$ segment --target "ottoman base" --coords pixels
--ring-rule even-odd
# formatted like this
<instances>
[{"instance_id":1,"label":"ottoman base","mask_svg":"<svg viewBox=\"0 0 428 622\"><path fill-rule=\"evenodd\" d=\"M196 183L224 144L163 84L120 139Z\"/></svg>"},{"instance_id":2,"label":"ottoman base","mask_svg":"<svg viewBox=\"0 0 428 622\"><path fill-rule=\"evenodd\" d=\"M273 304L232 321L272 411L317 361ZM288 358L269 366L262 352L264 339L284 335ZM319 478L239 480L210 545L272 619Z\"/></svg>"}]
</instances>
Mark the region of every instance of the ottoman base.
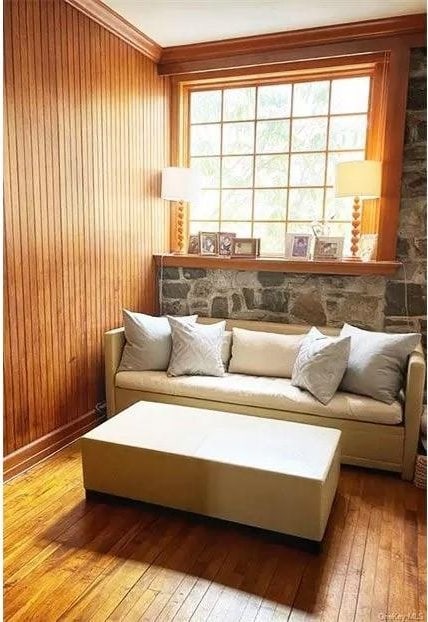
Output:
<instances>
[{"instance_id":1,"label":"ottoman base","mask_svg":"<svg viewBox=\"0 0 428 622\"><path fill-rule=\"evenodd\" d=\"M322 540L337 487L340 468L339 431L300 424L170 405L139 402L85 435L81 440L84 483L86 489L239 523L315 541Z\"/></svg>"}]
</instances>

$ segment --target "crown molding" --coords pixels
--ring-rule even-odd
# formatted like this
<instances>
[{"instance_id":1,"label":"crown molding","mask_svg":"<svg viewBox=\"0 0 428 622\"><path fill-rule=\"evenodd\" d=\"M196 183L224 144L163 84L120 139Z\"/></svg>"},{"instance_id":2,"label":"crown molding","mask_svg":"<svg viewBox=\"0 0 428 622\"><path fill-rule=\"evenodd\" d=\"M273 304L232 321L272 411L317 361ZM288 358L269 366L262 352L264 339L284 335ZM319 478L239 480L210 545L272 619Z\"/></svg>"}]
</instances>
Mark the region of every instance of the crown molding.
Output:
<instances>
[{"instance_id":1,"label":"crown molding","mask_svg":"<svg viewBox=\"0 0 428 622\"><path fill-rule=\"evenodd\" d=\"M357 51L361 47L361 54L373 48L372 43L377 39L380 47L389 45L390 41L399 39L404 45L413 46L426 45L426 14L414 14L381 19L282 32L270 34L163 48L158 68L159 74L167 75L235 67L253 66L267 63L284 62L298 58L309 57L313 54L322 55L323 48L330 47L332 52L339 54L343 46L343 53L349 53L345 46L352 44ZM302 56L301 49L307 50Z\"/></svg>"},{"instance_id":2,"label":"crown molding","mask_svg":"<svg viewBox=\"0 0 428 622\"><path fill-rule=\"evenodd\" d=\"M156 63L160 60L162 50L161 46L147 36L100 0L64 0L71 6L83 13L113 34L120 38Z\"/></svg>"},{"instance_id":3,"label":"crown molding","mask_svg":"<svg viewBox=\"0 0 428 622\"><path fill-rule=\"evenodd\" d=\"M358 54L390 48L394 41L409 47L426 46L426 14L414 14L381 19L296 30L216 41L168 47L163 48L109 7L100 0L64 0L69 4L92 19L158 64L158 74L163 75L176 75L186 73L271 64L323 57L323 53L327 50L326 57L335 55Z\"/></svg>"}]
</instances>

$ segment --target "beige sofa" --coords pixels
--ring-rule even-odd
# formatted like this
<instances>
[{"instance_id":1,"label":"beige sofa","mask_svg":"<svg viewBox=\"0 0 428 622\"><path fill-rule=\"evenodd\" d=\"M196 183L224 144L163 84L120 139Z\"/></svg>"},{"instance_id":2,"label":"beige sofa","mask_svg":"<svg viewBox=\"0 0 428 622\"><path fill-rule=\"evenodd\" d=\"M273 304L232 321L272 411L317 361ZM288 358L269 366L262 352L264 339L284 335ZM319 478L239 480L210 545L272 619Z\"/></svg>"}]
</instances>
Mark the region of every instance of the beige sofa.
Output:
<instances>
[{"instance_id":1,"label":"beige sofa","mask_svg":"<svg viewBox=\"0 0 428 622\"><path fill-rule=\"evenodd\" d=\"M137 401L142 400L177 404L297 422L339 429L342 433L342 463L350 464L399 472L404 479L412 480L418 442L425 377L425 365L422 349L417 349L409 358L406 379L401 401L388 405L366 397L338 392L328 405L324 406L307 393L291 386L290 379L258 377L239 374L227 374L223 377L190 376L170 378L162 371L118 371L125 339L123 327L106 332L105 338L106 397L108 417L115 415ZM234 327L285 334L304 334L310 329L306 326L248 321L227 320L226 328L230 330ZM208 323L219 321L210 318L200 318L199 322ZM327 334L338 334L338 330L321 328Z\"/></svg>"}]
</instances>

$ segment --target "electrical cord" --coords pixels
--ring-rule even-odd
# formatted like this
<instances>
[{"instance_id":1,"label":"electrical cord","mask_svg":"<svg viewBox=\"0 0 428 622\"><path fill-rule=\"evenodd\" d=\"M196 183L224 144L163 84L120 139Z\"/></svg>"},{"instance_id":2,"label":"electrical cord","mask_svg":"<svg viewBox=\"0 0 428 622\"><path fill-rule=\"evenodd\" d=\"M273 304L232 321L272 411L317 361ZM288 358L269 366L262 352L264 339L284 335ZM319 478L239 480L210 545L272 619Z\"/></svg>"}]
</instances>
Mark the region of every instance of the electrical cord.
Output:
<instances>
[{"instance_id":1,"label":"electrical cord","mask_svg":"<svg viewBox=\"0 0 428 622\"><path fill-rule=\"evenodd\" d=\"M408 304L408 287L407 274L406 267L404 262L400 262L403 269L404 275L404 300L406 316L407 323L409 328L413 328L411 326L409 311Z\"/></svg>"},{"instance_id":2,"label":"electrical cord","mask_svg":"<svg viewBox=\"0 0 428 622\"><path fill-rule=\"evenodd\" d=\"M159 285L158 289L159 305L159 315L162 316L163 310L163 295L162 291L163 287L164 263L164 259L165 255L166 254L162 253L160 259L160 266Z\"/></svg>"}]
</instances>

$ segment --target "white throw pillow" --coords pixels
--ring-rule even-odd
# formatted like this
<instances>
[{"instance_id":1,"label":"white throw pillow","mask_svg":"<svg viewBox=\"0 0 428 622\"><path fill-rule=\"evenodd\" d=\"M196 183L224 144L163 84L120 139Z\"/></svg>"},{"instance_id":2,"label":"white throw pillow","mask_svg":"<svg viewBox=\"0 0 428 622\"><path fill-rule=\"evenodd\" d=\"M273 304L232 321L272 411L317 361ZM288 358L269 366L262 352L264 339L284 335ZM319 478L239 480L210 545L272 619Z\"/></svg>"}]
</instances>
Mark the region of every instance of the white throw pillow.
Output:
<instances>
[{"instance_id":1,"label":"white throw pillow","mask_svg":"<svg viewBox=\"0 0 428 622\"><path fill-rule=\"evenodd\" d=\"M350 336L346 338L325 336L317 329L313 327L303 340L294 365L291 383L294 386L307 390L324 405L328 403L336 393L347 367L350 349Z\"/></svg>"},{"instance_id":2,"label":"white throw pillow","mask_svg":"<svg viewBox=\"0 0 428 622\"><path fill-rule=\"evenodd\" d=\"M226 371L227 371L231 357L232 343L232 331L225 331L224 333L222 347L222 351L221 355L223 364Z\"/></svg>"},{"instance_id":3,"label":"white throw pillow","mask_svg":"<svg viewBox=\"0 0 428 622\"><path fill-rule=\"evenodd\" d=\"M345 324L342 329L340 335L344 337L348 335L351 339L351 346L348 367L341 385L341 390L367 396L385 403L390 404L396 400L399 392L403 385L403 375L408 356L417 346L420 340L420 335L416 333L396 334L366 331L350 325Z\"/></svg>"},{"instance_id":4,"label":"white throw pillow","mask_svg":"<svg viewBox=\"0 0 428 622\"><path fill-rule=\"evenodd\" d=\"M260 376L291 378L294 365L300 345L305 335L288 335L233 328L232 357L229 366L229 372Z\"/></svg>"},{"instance_id":5,"label":"white throw pillow","mask_svg":"<svg viewBox=\"0 0 428 622\"><path fill-rule=\"evenodd\" d=\"M163 371L167 369L170 358L172 345L170 324L166 317L155 317L123 309L123 319L126 341L123 352L119 371ZM177 322L186 323L195 323L198 315L177 317Z\"/></svg>"},{"instance_id":6,"label":"white throw pillow","mask_svg":"<svg viewBox=\"0 0 428 622\"><path fill-rule=\"evenodd\" d=\"M225 321L209 325L184 323L178 322L176 318L168 317L172 332L172 352L167 372L168 376L196 375L223 376L225 372L222 357L222 352L225 328Z\"/></svg>"}]
</instances>

